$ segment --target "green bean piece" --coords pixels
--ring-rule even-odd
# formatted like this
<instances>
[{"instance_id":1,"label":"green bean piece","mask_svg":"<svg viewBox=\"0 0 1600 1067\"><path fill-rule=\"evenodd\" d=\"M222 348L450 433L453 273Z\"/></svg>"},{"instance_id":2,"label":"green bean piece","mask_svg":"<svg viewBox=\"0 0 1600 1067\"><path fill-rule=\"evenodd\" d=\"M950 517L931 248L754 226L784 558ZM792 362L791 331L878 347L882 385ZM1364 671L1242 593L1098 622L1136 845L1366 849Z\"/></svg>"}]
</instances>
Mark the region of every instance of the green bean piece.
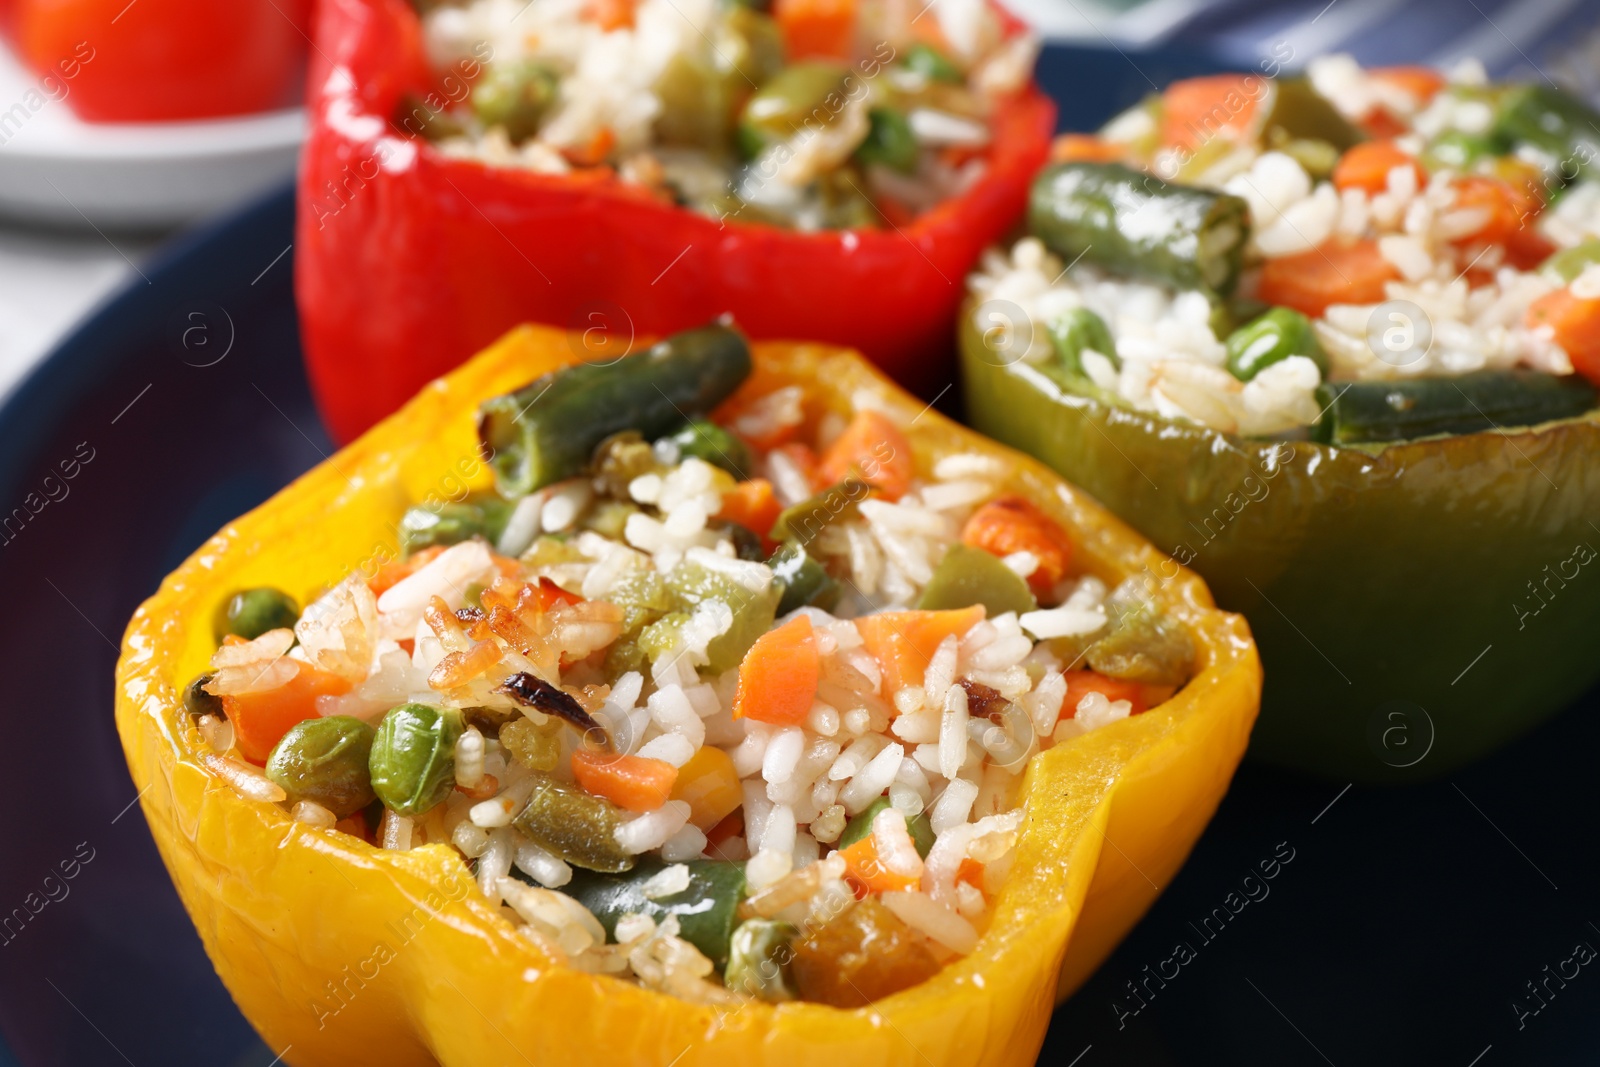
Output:
<instances>
[{"instance_id":1,"label":"green bean piece","mask_svg":"<svg viewBox=\"0 0 1600 1067\"><path fill-rule=\"evenodd\" d=\"M1227 370L1240 381L1250 381L1264 369L1292 356L1303 356L1311 359L1325 379L1329 372L1327 357L1317 339L1310 320L1303 314L1290 308L1275 307L1230 334L1225 342Z\"/></svg>"},{"instance_id":2,"label":"green bean piece","mask_svg":"<svg viewBox=\"0 0 1600 1067\"><path fill-rule=\"evenodd\" d=\"M284 789L291 799L313 801L342 818L366 807L375 797L369 764L376 733L371 725L355 717L342 715L306 720L290 728L270 753L265 769L266 777Z\"/></svg>"},{"instance_id":3,"label":"green bean piece","mask_svg":"<svg viewBox=\"0 0 1600 1067\"><path fill-rule=\"evenodd\" d=\"M1245 200L1210 190L1174 184L1119 164L1075 162L1049 166L1032 182L1028 219L1030 231L1068 263L1081 259L1112 272L1156 281L1184 289L1203 289L1226 295L1236 282L1249 229L1249 211Z\"/></svg>"},{"instance_id":4,"label":"green bean piece","mask_svg":"<svg viewBox=\"0 0 1600 1067\"><path fill-rule=\"evenodd\" d=\"M849 478L808 499L783 510L768 535L771 541L794 541L803 546L809 546L823 530L835 522L853 517L858 513L859 505L872 491L867 484L855 478Z\"/></svg>"},{"instance_id":5,"label":"green bean piece","mask_svg":"<svg viewBox=\"0 0 1600 1067\"><path fill-rule=\"evenodd\" d=\"M1082 352L1087 349L1095 351L1106 357L1116 369L1121 369L1121 361L1116 351L1114 340L1105 321L1091 309L1079 306L1053 317L1046 324L1046 331L1051 341L1059 370L1073 376L1087 377L1082 361Z\"/></svg>"},{"instance_id":6,"label":"green bean piece","mask_svg":"<svg viewBox=\"0 0 1600 1067\"><path fill-rule=\"evenodd\" d=\"M503 531L510 515L511 505L497 497L488 497L475 501L412 506L403 514L399 524L401 548L408 555L429 547L453 545L475 537L494 543Z\"/></svg>"},{"instance_id":7,"label":"green bean piece","mask_svg":"<svg viewBox=\"0 0 1600 1067\"><path fill-rule=\"evenodd\" d=\"M710 600L722 601L731 610L733 618L730 628L707 644L708 670L713 674L720 674L738 666L753 643L772 626L782 590L776 581L763 590L756 592L725 575L693 562L681 562L667 575L667 584L677 602L688 610Z\"/></svg>"},{"instance_id":8,"label":"green bean piece","mask_svg":"<svg viewBox=\"0 0 1600 1067\"><path fill-rule=\"evenodd\" d=\"M837 63L808 61L790 65L779 72L752 94L743 107L737 130L738 145L745 157L753 159L769 146L787 141L806 128L820 129L830 124L844 107L849 68Z\"/></svg>"},{"instance_id":9,"label":"green bean piece","mask_svg":"<svg viewBox=\"0 0 1600 1067\"><path fill-rule=\"evenodd\" d=\"M535 137L544 116L557 99L559 88L558 76L548 67L536 60L490 64L483 76L473 87L470 100L473 111L485 127L502 127L513 144Z\"/></svg>"},{"instance_id":10,"label":"green bean piece","mask_svg":"<svg viewBox=\"0 0 1600 1067\"><path fill-rule=\"evenodd\" d=\"M1107 598L1110 631L1089 646L1084 658L1090 668L1110 677L1157 685L1179 685L1191 676L1196 651L1193 638L1181 624L1165 615L1130 584L1125 582Z\"/></svg>"},{"instance_id":11,"label":"green bean piece","mask_svg":"<svg viewBox=\"0 0 1600 1067\"><path fill-rule=\"evenodd\" d=\"M920 74L932 81L954 84L964 83L965 79L960 69L943 54L927 44L917 43L908 48L903 64L907 69Z\"/></svg>"},{"instance_id":12,"label":"green bean piece","mask_svg":"<svg viewBox=\"0 0 1600 1067\"><path fill-rule=\"evenodd\" d=\"M775 578L783 589L777 610L779 617L804 606L812 606L831 611L838 601L841 593L840 586L828 573L822 563L808 552L805 546L796 541L786 543L776 551L768 562Z\"/></svg>"},{"instance_id":13,"label":"green bean piece","mask_svg":"<svg viewBox=\"0 0 1600 1067\"><path fill-rule=\"evenodd\" d=\"M1571 247L1555 252L1540 266L1540 271L1563 285L1570 284L1588 267L1600 263L1600 238L1591 238Z\"/></svg>"},{"instance_id":14,"label":"green bean piece","mask_svg":"<svg viewBox=\"0 0 1600 1067\"><path fill-rule=\"evenodd\" d=\"M211 672L205 672L194 679L184 688L182 696L182 704L185 711L191 718L196 719L209 715L222 719L227 718L222 699L210 693L203 688L215 677Z\"/></svg>"},{"instance_id":15,"label":"green bean piece","mask_svg":"<svg viewBox=\"0 0 1600 1067\"><path fill-rule=\"evenodd\" d=\"M640 858L627 874L574 872L572 880L561 889L589 909L613 939L617 921L628 914L644 914L659 922L676 915L682 937L697 947L721 971L727 964L735 928L739 925L738 907L745 893L744 864L709 860L688 860L689 886L683 892L659 897L644 896L645 884L668 865L656 858Z\"/></svg>"},{"instance_id":16,"label":"green bean piece","mask_svg":"<svg viewBox=\"0 0 1600 1067\"><path fill-rule=\"evenodd\" d=\"M454 749L463 728L461 713L455 709L441 709L419 703L409 703L390 710L381 721L372 744L369 765L372 789L385 807L399 815L412 816L423 814L445 799L454 785Z\"/></svg>"},{"instance_id":17,"label":"green bean piece","mask_svg":"<svg viewBox=\"0 0 1600 1067\"><path fill-rule=\"evenodd\" d=\"M1430 170L1447 168L1452 170L1465 171L1482 159L1503 154L1504 144L1492 137L1468 133L1457 130L1448 130L1441 134L1425 147L1422 158L1424 165Z\"/></svg>"},{"instance_id":18,"label":"green bean piece","mask_svg":"<svg viewBox=\"0 0 1600 1067\"><path fill-rule=\"evenodd\" d=\"M989 618L1008 612L1022 613L1035 610L1038 605L1025 580L1012 571L1001 559L982 549L958 543L949 548L934 571L916 606L922 610L945 610L984 604Z\"/></svg>"},{"instance_id":19,"label":"green bean piece","mask_svg":"<svg viewBox=\"0 0 1600 1067\"><path fill-rule=\"evenodd\" d=\"M598 872L617 873L634 868L636 857L623 851L614 834L623 821L622 812L613 803L536 770L534 790L528 802L513 818L513 825L532 841L575 867Z\"/></svg>"},{"instance_id":20,"label":"green bean piece","mask_svg":"<svg viewBox=\"0 0 1600 1067\"><path fill-rule=\"evenodd\" d=\"M915 172L918 163L919 147L906 116L896 108L874 107L868 111L869 133L853 155L862 166L881 165L903 174Z\"/></svg>"},{"instance_id":21,"label":"green bean piece","mask_svg":"<svg viewBox=\"0 0 1600 1067\"><path fill-rule=\"evenodd\" d=\"M493 468L501 495L512 500L551 483L583 472L598 444L619 431L634 430L650 440L674 431L688 417L706 413L732 393L751 371L749 348L743 336L729 326L714 324L670 336L645 353L610 364L580 363L545 375L516 392L486 401L479 408L479 435L484 454Z\"/></svg>"},{"instance_id":22,"label":"green bean piece","mask_svg":"<svg viewBox=\"0 0 1600 1067\"><path fill-rule=\"evenodd\" d=\"M790 970L793 955L792 943L799 931L792 923L756 918L742 922L732 934L728 961L724 970L724 982L728 989L768 1002L777 1003L794 1000L797 996Z\"/></svg>"},{"instance_id":23,"label":"green bean piece","mask_svg":"<svg viewBox=\"0 0 1600 1067\"><path fill-rule=\"evenodd\" d=\"M753 466L748 447L732 432L706 419L696 419L667 438L678 447L680 458L695 457L723 470L739 480L749 479Z\"/></svg>"},{"instance_id":24,"label":"green bean piece","mask_svg":"<svg viewBox=\"0 0 1600 1067\"><path fill-rule=\"evenodd\" d=\"M836 845L839 850L854 844L871 833L873 822L879 813L892 805L888 797L881 797L849 820ZM925 859L934 844L935 838L928 816L920 814L906 818L908 832L919 854Z\"/></svg>"},{"instance_id":25,"label":"green bean piece","mask_svg":"<svg viewBox=\"0 0 1600 1067\"><path fill-rule=\"evenodd\" d=\"M1307 77L1285 77L1272 81L1274 94L1273 105L1263 129L1264 147L1284 150L1286 146L1298 143L1315 142L1325 144L1333 150L1334 158L1366 138L1362 131L1346 119L1338 109L1312 86Z\"/></svg>"},{"instance_id":26,"label":"green bean piece","mask_svg":"<svg viewBox=\"0 0 1600 1067\"><path fill-rule=\"evenodd\" d=\"M1536 84L1517 87L1505 93L1493 131L1494 135L1513 145L1529 145L1556 158L1556 177L1565 182L1594 177L1600 170L1600 114L1575 96L1547 85Z\"/></svg>"},{"instance_id":27,"label":"green bean piece","mask_svg":"<svg viewBox=\"0 0 1600 1067\"><path fill-rule=\"evenodd\" d=\"M294 627L299 617L299 607L295 600L280 590L270 587L259 587L236 591L220 604L213 618L213 634L218 644L231 635L252 641L271 630Z\"/></svg>"},{"instance_id":28,"label":"green bean piece","mask_svg":"<svg viewBox=\"0 0 1600 1067\"><path fill-rule=\"evenodd\" d=\"M1402 441L1444 434L1467 434L1499 429L1527 427L1583 414L1597 406L1596 387L1578 377L1560 377L1525 369L1479 371L1448 378L1323 383L1315 395L1325 413L1313 429L1316 439L1337 445Z\"/></svg>"}]
</instances>

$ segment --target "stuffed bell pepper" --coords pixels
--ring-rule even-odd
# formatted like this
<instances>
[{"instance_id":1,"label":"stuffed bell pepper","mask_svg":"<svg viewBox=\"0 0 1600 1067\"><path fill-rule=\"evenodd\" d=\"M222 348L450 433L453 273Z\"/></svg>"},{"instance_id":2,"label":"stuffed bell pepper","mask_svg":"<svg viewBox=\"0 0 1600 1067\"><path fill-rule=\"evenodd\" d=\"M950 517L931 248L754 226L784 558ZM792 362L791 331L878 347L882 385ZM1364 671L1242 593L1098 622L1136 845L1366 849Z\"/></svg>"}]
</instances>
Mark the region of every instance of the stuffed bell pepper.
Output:
<instances>
[{"instance_id":1,"label":"stuffed bell pepper","mask_svg":"<svg viewBox=\"0 0 1600 1067\"><path fill-rule=\"evenodd\" d=\"M1225 76L1182 82L1115 119L1096 136L1066 135L1032 188L1027 236L975 272L963 328L963 365L973 425L1049 462L1209 580L1223 605L1248 614L1273 673L1252 750L1270 761L1340 777L1385 780L1446 772L1532 726L1580 693L1598 673L1586 636L1600 624L1600 581L1587 573L1600 537L1600 426L1595 385L1600 379L1600 114L1549 85L1493 85L1469 62L1447 76L1416 68L1363 70L1343 56L1313 61L1305 78Z\"/></svg>"},{"instance_id":2,"label":"stuffed bell pepper","mask_svg":"<svg viewBox=\"0 0 1600 1067\"><path fill-rule=\"evenodd\" d=\"M1136 536L1041 466L965 432L890 385L855 354L813 345L748 345L736 330L714 323L614 363L578 363L568 334L520 328L198 551L134 617L119 670L118 724L157 844L216 965L244 1012L291 1064L539 1062L734 1063L797 1060L824 1045L863 1063L1031 1063L1055 1002L1093 969L1173 875L1225 790L1254 720L1261 673L1245 623L1214 608L1203 585Z\"/></svg>"},{"instance_id":3,"label":"stuffed bell pepper","mask_svg":"<svg viewBox=\"0 0 1600 1067\"><path fill-rule=\"evenodd\" d=\"M806 337L852 345L910 385L944 386L963 278L982 250L1021 218L1030 178L1046 157L1055 108L1030 81L1038 40L986 0L940 0L923 8L884 0L776 0L770 5L739 0L476 0L414 8L404 0L331 0L321 6L311 90L312 125L300 172L296 272L304 345L318 402L336 437L348 440L516 323L534 320L579 331L592 352L619 351L637 336L668 334L731 312L754 337Z\"/></svg>"}]
</instances>

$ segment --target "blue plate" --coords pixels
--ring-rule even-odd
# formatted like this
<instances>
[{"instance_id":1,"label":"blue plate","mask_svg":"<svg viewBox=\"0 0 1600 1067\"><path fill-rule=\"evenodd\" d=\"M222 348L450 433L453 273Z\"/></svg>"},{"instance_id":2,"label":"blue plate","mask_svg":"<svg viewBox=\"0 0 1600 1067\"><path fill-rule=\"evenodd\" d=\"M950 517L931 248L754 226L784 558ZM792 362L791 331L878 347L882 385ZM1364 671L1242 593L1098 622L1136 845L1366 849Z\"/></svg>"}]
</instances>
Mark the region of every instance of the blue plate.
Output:
<instances>
[{"instance_id":1,"label":"blue plate","mask_svg":"<svg viewBox=\"0 0 1600 1067\"><path fill-rule=\"evenodd\" d=\"M160 861L138 809L112 718L113 667L124 624L143 597L210 533L262 500L330 452L301 371L291 284L292 199L287 189L223 223L178 243L72 335L0 406L0 565L0 604L6 605L5 732L0 739L0 776L16 802L4 821L0 889L0 1067L127 1063L139 1067L267 1067L278 1053L263 1046L218 982ZM1400 791L1342 791L1247 766L1187 866L1144 921L1083 990L1056 1014L1040 1062L1091 1067L1109 1064L1592 1064L1600 1061L1600 964L1573 962L1600 947L1593 755L1600 751L1600 708L1595 698L1454 781ZM1040 76L1082 129L1168 79L1210 69L1204 61L1175 52L1129 60L1114 52L1050 49Z\"/></svg>"}]
</instances>

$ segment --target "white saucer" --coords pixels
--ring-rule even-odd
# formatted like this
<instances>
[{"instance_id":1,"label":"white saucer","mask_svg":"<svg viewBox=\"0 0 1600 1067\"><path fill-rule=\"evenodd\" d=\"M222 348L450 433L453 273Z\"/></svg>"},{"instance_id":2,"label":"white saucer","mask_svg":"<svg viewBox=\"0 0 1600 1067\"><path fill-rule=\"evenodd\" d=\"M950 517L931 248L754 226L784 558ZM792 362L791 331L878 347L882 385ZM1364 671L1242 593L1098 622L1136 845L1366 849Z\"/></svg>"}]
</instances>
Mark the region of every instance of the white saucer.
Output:
<instances>
[{"instance_id":1,"label":"white saucer","mask_svg":"<svg viewBox=\"0 0 1600 1067\"><path fill-rule=\"evenodd\" d=\"M81 227L168 227L208 216L291 176L307 125L304 110L297 108L221 120L135 124L90 124L77 119L66 102L51 97L41 89L41 81L0 45L0 215L32 221Z\"/></svg>"}]
</instances>

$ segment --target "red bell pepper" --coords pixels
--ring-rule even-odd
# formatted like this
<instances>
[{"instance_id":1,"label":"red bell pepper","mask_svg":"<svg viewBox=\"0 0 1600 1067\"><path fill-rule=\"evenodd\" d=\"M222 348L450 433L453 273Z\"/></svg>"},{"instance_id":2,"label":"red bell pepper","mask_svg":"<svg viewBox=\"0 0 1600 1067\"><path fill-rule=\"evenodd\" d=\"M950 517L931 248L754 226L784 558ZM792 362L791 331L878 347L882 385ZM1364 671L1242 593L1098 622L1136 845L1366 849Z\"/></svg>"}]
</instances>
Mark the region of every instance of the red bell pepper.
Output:
<instances>
[{"instance_id":1,"label":"red bell pepper","mask_svg":"<svg viewBox=\"0 0 1600 1067\"><path fill-rule=\"evenodd\" d=\"M429 68L418 18L405 0L326 0L320 5L310 88L311 128L300 165L295 284L307 364L320 408L336 439L347 441L516 323L531 320L584 330L601 327L620 353L632 338L671 333L728 312L754 338L803 338L853 345L912 388L937 389L950 379L948 358L965 276L984 247L998 239L1023 213L1030 178L1046 157L1056 109L1033 86L997 107L987 169L965 193L896 228L805 233L695 214L600 170L555 177L448 158L392 121L405 93L460 100L476 71L471 61L444 75Z\"/></svg>"}]
</instances>

